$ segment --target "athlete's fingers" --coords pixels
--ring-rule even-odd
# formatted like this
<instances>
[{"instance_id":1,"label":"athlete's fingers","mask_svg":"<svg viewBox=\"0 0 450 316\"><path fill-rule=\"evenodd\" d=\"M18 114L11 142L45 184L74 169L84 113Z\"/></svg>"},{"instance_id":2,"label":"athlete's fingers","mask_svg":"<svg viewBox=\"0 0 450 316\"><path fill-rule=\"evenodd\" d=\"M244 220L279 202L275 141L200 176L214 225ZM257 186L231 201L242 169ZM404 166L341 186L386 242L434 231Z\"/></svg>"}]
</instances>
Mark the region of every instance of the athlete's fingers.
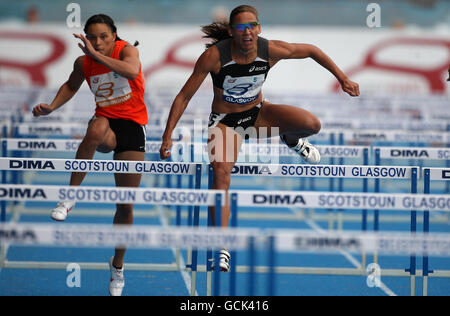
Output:
<instances>
[{"instance_id":1,"label":"athlete's fingers","mask_svg":"<svg viewBox=\"0 0 450 316\"><path fill-rule=\"evenodd\" d=\"M85 46L84 46L80 43L78 43L78 45L82 51L83 51L86 55L88 51L87 50Z\"/></svg>"},{"instance_id":2,"label":"athlete's fingers","mask_svg":"<svg viewBox=\"0 0 450 316\"><path fill-rule=\"evenodd\" d=\"M169 158L171 154L170 150L166 149L161 149L160 152L160 158L164 160Z\"/></svg>"},{"instance_id":3,"label":"athlete's fingers","mask_svg":"<svg viewBox=\"0 0 450 316\"><path fill-rule=\"evenodd\" d=\"M163 142L160 148L160 158L164 160L170 157L171 153L170 149L171 147L171 143L169 142Z\"/></svg>"},{"instance_id":4,"label":"athlete's fingers","mask_svg":"<svg viewBox=\"0 0 450 316\"><path fill-rule=\"evenodd\" d=\"M46 104L41 104L43 103L39 104L33 108L32 112L35 117L41 116L42 115L46 115L50 113L51 112L48 105Z\"/></svg>"}]
</instances>

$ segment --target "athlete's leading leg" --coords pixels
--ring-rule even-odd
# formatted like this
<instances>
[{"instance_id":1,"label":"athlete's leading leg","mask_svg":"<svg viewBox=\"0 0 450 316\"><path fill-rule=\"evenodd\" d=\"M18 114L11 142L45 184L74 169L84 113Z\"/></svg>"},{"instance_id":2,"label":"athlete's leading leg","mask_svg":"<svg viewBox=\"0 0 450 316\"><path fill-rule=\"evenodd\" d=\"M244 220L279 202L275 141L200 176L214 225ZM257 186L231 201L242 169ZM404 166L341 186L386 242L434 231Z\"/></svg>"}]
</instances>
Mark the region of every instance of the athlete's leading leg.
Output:
<instances>
[{"instance_id":1,"label":"athlete's leading leg","mask_svg":"<svg viewBox=\"0 0 450 316\"><path fill-rule=\"evenodd\" d=\"M110 128L108 119L104 117L98 117L93 119L90 123L86 132L86 134L77 151L75 159L92 159L96 151L98 150L105 153L112 151L116 146L116 138L115 134ZM84 172L75 172L71 174L70 185L76 186L81 184L85 177L86 173Z\"/></svg>"},{"instance_id":2,"label":"athlete's leading leg","mask_svg":"<svg viewBox=\"0 0 450 316\"><path fill-rule=\"evenodd\" d=\"M280 136L283 141L291 148L298 152L307 162L316 163L320 162L320 154L318 150L308 142L305 138L318 133L321 129L321 125L319 119L315 115L308 111L300 108L288 105L279 105L264 101L262 106L255 126L258 131L261 127L267 132L268 136ZM269 135L273 127L277 127L278 129L279 135Z\"/></svg>"},{"instance_id":3,"label":"athlete's leading leg","mask_svg":"<svg viewBox=\"0 0 450 316\"><path fill-rule=\"evenodd\" d=\"M90 121L85 137L78 148L75 159L92 159L96 150L103 152L111 152L116 146L116 138L115 133L111 130L108 119L104 117L96 117ZM51 211L51 218L57 221L64 221L71 210L75 205L75 201L71 200L66 200L58 203L58 205ZM80 185L86 176L86 172L73 172L71 176L70 183L71 186L76 186Z\"/></svg>"}]
</instances>

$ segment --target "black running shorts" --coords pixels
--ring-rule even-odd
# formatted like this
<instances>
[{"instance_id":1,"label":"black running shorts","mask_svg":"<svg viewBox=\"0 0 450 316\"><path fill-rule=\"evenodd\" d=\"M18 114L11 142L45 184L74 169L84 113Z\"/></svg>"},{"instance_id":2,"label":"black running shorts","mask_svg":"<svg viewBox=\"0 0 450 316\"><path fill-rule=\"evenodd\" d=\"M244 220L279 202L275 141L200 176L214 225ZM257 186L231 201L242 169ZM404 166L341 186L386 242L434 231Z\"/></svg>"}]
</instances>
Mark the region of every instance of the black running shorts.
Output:
<instances>
[{"instance_id":1,"label":"black running shorts","mask_svg":"<svg viewBox=\"0 0 450 316\"><path fill-rule=\"evenodd\" d=\"M110 127L115 134L116 138L117 145L113 152L118 153L128 151L145 152L145 146L146 138L145 127L133 121L129 120L119 119L115 119L107 118L109 122Z\"/></svg>"}]
</instances>

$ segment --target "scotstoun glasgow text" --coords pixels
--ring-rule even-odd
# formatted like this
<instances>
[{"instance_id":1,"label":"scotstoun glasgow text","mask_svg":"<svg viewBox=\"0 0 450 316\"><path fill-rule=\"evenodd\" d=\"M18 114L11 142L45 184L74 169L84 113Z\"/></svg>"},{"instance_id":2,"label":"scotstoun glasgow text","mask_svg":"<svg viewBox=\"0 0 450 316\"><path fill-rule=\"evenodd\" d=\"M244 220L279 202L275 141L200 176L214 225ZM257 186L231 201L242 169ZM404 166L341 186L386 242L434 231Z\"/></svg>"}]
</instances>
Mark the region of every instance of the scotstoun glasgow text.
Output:
<instances>
[{"instance_id":1,"label":"scotstoun glasgow text","mask_svg":"<svg viewBox=\"0 0 450 316\"><path fill-rule=\"evenodd\" d=\"M281 167L281 175L286 175L291 176L295 175L300 176L310 176L343 177L365 177L402 178L407 178L408 176L407 168L397 167L373 167L357 166L353 167L333 166L303 166L299 165L289 166L285 165Z\"/></svg>"},{"instance_id":2,"label":"scotstoun glasgow text","mask_svg":"<svg viewBox=\"0 0 450 316\"><path fill-rule=\"evenodd\" d=\"M385 209L409 209L432 210L450 210L450 197L442 196L433 196L419 197L407 196L401 197L393 195L356 195L355 194L319 194L317 197L306 194L252 194L251 204L257 206L293 206L308 207L331 208L342 208L363 209L365 208L376 209L380 208Z\"/></svg>"},{"instance_id":3,"label":"scotstoun glasgow text","mask_svg":"<svg viewBox=\"0 0 450 316\"><path fill-rule=\"evenodd\" d=\"M208 203L210 196L207 192L181 190L167 191L118 189L92 188L59 188L56 192L42 188L16 187L2 187L0 190L0 199L11 200L38 200L42 201L47 200L76 200L80 202L94 202L117 203L135 203L176 204L197 204L204 205Z\"/></svg>"}]
</instances>

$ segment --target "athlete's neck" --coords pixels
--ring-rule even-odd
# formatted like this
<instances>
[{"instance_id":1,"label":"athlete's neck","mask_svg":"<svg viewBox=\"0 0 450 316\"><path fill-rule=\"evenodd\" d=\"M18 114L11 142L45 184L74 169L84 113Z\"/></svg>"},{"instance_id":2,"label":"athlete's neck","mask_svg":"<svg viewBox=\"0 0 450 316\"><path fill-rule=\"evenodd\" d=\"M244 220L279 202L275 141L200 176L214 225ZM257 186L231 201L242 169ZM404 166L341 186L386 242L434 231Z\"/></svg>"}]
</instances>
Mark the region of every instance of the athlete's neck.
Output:
<instances>
[{"instance_id":1,"label":"athlete's neck","mask_svg":"<svg viewBox=\"0 0 450 316\"><path fill-rule=\"evenodd\" d=\"M255 49L247 50L243 50L239 47L236 47L235 43L233 42L231 43L232 51L234 56L241 61L246 62L246 63L249 62L253 61L256 57L257 53L257 47L253 48Z\"/></svg>"}]
</instances>

